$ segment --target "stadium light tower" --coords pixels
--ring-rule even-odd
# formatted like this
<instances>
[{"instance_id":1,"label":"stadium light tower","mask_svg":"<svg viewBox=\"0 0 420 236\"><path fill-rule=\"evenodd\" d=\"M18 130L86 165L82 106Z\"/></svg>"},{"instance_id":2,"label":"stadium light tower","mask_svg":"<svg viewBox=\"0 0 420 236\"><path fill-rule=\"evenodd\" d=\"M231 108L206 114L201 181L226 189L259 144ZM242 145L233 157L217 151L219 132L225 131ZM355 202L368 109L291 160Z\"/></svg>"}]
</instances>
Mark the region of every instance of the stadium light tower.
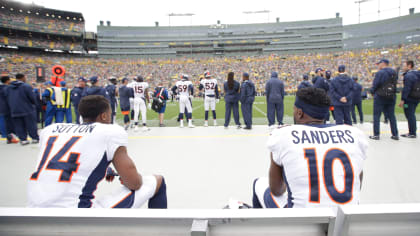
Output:
<instances>
[{"instance_id":1,"label":"stadium light tower","mask_svg":"<svg viewBox=\"0 0 420 236\"><path fill-rule=\"evenodd\" d=\"M359 12L358 19L360 25L361 19L361 6L360 8L361 3L363 3L368 2L373 0L359 0L354 2L357 4L358 4L358 14Z\"/></svg>"},{"instance_id":2,"label":"stadium light tower","mask_svg":"<svg viewBox=\"0 0 420 236\"><path fill-rule=\"evenodd\" d=\"M243 14L248 14L246 15L253 14L259 14L264 13L262 14L267 14L267 22L269 22L269 15L271 11L267 10L261 10L259 11L244 11Z\"/></svg>"},{"instance_id":3,"label":"stadium light tower","mask_svg":"<svg viewBox=\"0 0 420 236\"><path fill-rule=\"evenodd\" d=\"M192 16L196 15L193 13L170 13L168 14L169 20L169 27L171 24L171 17L178 17L189 16L190 18L190 25L192 25Z\"/></svg>"}]
</instances>

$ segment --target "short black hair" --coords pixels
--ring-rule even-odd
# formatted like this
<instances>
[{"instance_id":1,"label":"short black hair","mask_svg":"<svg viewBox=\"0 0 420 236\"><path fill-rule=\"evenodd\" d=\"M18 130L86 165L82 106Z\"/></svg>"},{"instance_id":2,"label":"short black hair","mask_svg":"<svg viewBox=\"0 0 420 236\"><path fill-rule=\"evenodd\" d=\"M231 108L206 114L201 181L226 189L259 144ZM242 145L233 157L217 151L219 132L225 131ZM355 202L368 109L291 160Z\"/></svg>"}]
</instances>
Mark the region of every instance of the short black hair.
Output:
<instances>
[{"instance_id":1,"label":"short black hair","mask_svg":"<svg viewBox=\"0 0 420 236\"><path fill-rule=\"evenodd\" d=\"M1 78L1 82L4 83L5 83L10 80L10 77L8 76L2 76Z\"/></svg>"},{"instance_id":2,"label":"short black hair","mask_svg":"<svg viewBox=\"0 0 420 236\"><path fill-rule=\"evenodd\" d=\"M109 101L103 96L99 95L88 95L90 96L83 97L80 102L78 106L78 110L83 119L86 120L94 121L101 114L105 112L109 109L111 109Z\"/></svg>"},{"instance_id":3,"label":"short black hair","mask_svg":"<svg viewBox=\"0 0 420 236\"><path fill-rule=\"evenodd\" d=\"M319 88L309 87L308 88L304 88L299 90L296 94L297 97L304 102L311 105L323 107L331 105L331 101L325 90Z\"/></svg>"},{"instance_id":4,"label":"short black hair","mask_svg":"<svg viewBox=\"0 0 420 236\"><path fill-rule=\"evenodd\" d=\"M23 74L20 73L16 74L16 79L22 79L26 76Z\"/></svg>"},{"instance_id":5,"label":"short black hair","mask_svg":"<svg viewBox=\"0 0 420 236\"><path fill-rule=\"evenodd\" d=\"M407 66L411 66L411 68L414 68L414 61L410 60L408 60L405 62Z\"/></svg>"}]
</instances>

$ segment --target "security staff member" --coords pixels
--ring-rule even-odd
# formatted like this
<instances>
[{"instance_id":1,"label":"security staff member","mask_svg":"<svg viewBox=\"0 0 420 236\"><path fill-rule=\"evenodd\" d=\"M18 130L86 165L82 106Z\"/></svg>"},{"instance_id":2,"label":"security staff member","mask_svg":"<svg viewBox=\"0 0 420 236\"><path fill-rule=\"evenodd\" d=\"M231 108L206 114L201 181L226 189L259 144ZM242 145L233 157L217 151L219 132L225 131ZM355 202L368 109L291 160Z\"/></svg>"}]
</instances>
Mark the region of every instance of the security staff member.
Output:
<instances>
[{"instance_id":1,"label":"security staff member","mask_svg":"<svg viewBox=\"0 0 420 236\"><path fill-rule=\"evenodd\" d=\"M51 124L54 118L55 118L56 122L57 122L57 109L55 97L55 91L52 86L53 86L52 82L48 81L45 84L46 88L42 94L42 96L43 100L46 105L45 120L45 126L47 126Z\"/></svg>"},{"instance_id":2,"label":"security staff member","mask_svg":"<svg viewBox=\"0 0 420 236\"><path fill-rule=\"evenodd\" d=\"M224 128L228 128L230 122L231 114L232 109L233 111L233 115L235 123L236 124L238 129L242 127L241 126L239 118L239 110L240 88L240 83L235 80L234 79L234 72L229 72L228 75L227 82L224 83L225 103L225 119Z\"/></svg>"},{"instance_id":3,"label":"security staff member","mask_svg":"<svg viewBox=\"0 0 420 236\"><path fill-rule=\"evenodd\" d=\"M86 88L86 84L87 80L85 78L81 77L79 77L77 81L79 81L78 82L77 86L72 89L71 92L71 103L73 104L76 117L76 123L79 124L80 124L80 117L78 109L78 106L82 97L82 95Z\"/></svg>"},{"instance_id":4,"label":"security staff member","mask_svg":"<svg viewBox=\"0 0 420 236\"><path fill-rule=\"evenodd\" d=\"M277 121L279 125L283 125L284 103L284 97L285 93L284 88L284 84L278 77L278 72L271 72L271 78L267 81L265 89L267 104L267 116L270 127L273 127L275 123L275 117L277 114Z\"/></svg>"},{"instance_id":5,"label":"security staff member","mask_svg":"<svg viewBox=\"0 0 420 236\"><path fill-rule=\"evenodd\" d=\"M398 131L395 114L396 93L397 75L395 70L389 67L389 61L386 59L382 59L376 63L379 71L376 73L371 91L374 96L374 109L373 113L374 118L373 125L373 135L368 138L375 140L380 140L380 118L382 111L389 120L392 134L391 139L395 140L399 140ZM388 91L393 90L390 92Z\"/></svg>"},{"instance_id":6,"label":"security staff member","mask_svg":"<svg viewBox=\"0 0 420 236\"><path fill-rule=\"evenodd\" d=\"M109 80L110 84L108 84L105 88L105 89L108 93L111 102L110 102L112 113L111 123L114 123L114 121L116 114L116 110L117 102L116 98L118 95L118 91L116 86L117 84L117 80L115 77L111 77Z\"/></svg>"},{"instance_id":7,"label":"security staff member","mask_svg":"<svg viewBox=\"0 0 420 236\"><path fill-rule=\"evenodd\" d=\"M16 81L11 82L9 87L7 87L5 92L13 123L16 133L19 138L22 145L30 144L27 138L27 133L32 139L32 143L39 143L39 137L37 131L36 114L35 99L35 95L31 86L26 83L26 76L22 74L16 74Z\"/></svg>"},{"instance_id":8,"label":"security staff member","mask_svg":"<svg viewBox=\"0 0 420 236\"><path fill-rule=\"evenodd\" d=\"M334 107L335 120L337 125L344 124L352 125L352 123L350 115L350 111L352 103L353 93L353 89L354 83L352 79L345 74L345 66L343 65L338 66L339 75L331 81L330 92L332 100L332 103Z\"/></svg>"},{"instance_id":9,"label":"security staff member","mask_svg":"<svg viewBox=\"0 0 420 236\"><path fill-rule=\"evenodd\" d=\"M247 73L243 73L242 80L243 81L241 86L240 93L241 108L244 121L245 125L244 129L249 130L253 129L252 128L252 106L255 99L255 93L256 95L255 87L254 83L249 80L249 74Z\"/></svg>"},{"instance_id":10,"label":"security staff member","mask_svg":"<svg viewBox=\"0 0 420 236\"><path fill-rule=\"evenodd\" d=\"M105 88L99 86L98 80L98 76L94 76L89 79L89 80L92 86L87 88L82 95L82 97L84 97L90 95L99 95L103 96L110 102L111 100L108 93L105 89Z\"/></svg>"},{"instance_id":11,"label":"security staff member","mask_svg":"<svg viewBox=\"0 0 420 236\"><path fill-rule=\"evenodd\" d=\"M129 118L130 110L130 98L134 98L134 92L133 88L127 86L129 80L127 78L123 78L122 82L122 86L119 89L120 106L121 112L124 117L124 126L125 130L128 130L130 123L130 116Z\"/></svg>"},{"instance_id":12,"label":"security staff member","mask_svg":"<svg viewBox=\"0 0 420 236\"><path fill-rule=\"evenodd\" d=\"M313 85L309 82L309 78L307 74L304 74L303 77L303 81L299 84L298 89L299 90L303 88L313 87L311 86Z\"/></svg>"},{"instance_id":13,"label":"security staff member","mask_svg":"<svg viewBox=\"0 0 420 236\"><path fill-rule=\"evenodd\" d=\"M56 122L59 123L64 123L64 118L66 118L66 122L68 123L72 123L72 119L71 102L71 89L70 89L66 87L66 83L65 81L61 81L60 83L62 94L63 101L63 105L57 105L57 118Z\"/></svg>"},{"instance_id":14,"label":"security staff member","mask_svg":"<svg viewBox=\"0 0 420 236\"><path fill-rule=\"evenodd\" d=\"M360 119L360 123L362 124L364 119L363 119L362 100L362 93L363 89L362 85L358 83L358 79L357 77L353 77L354 85L353 93L352 106L351 112L352 112L353 123L357 124L356 113L356 106L358 111Z\"/></svg>"},{"instance_id":15,"label":"security staff member","mask_svg":"<svg viewBox=\"0 0 420 236\"><path fill-rule=\"evenodd\" d=\"M418 96L420 94L415 94L416 92L416 88L420 82L420 71L416 71L412 68L414 68L414 62L410 60L404 62L402 67L404 74L404 87L402 92L401 101L399 106L404 108L404 113L407 119L408 123L409 133L407 134L403 134L400 136L407 138L417 138L416 133L417 129L416 122L416 116L415 114L417 106L420 100Z\"/></svg>"}]
</instances>

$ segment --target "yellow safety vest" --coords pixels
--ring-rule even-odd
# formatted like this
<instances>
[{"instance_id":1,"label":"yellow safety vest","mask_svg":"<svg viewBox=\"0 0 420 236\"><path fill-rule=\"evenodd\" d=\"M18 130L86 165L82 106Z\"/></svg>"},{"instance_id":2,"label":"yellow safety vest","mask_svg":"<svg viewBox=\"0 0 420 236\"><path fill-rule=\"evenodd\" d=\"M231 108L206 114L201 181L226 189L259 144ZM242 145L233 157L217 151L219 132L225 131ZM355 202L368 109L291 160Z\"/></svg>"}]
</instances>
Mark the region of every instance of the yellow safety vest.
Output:
<instances>
[{"instance_id":1,"label":"yellow safety vest","mask_svg":"<svg viewBox=\"0 0 420 236\"><path fill-rule=\"evenodd\" d=\"M55 99L54 101L53 98L54 90L51 88L47 88L47 89L50 93L50 97L49 98L52 105L56 105Z\"/></svg>"},{"instance_id":2,"label":"yellow safety vest","mask_svg":"<svg viewBox=\"0 0 420 236\"><path fill-rule=\"evenodd\" d=\"M68 90L62 90L62 94L64 102L64 105L58 105L57 108L63 108L67 109L70 108L70 101L71 93L71 89L66 89Z\"/></svg>"}]
</instances>

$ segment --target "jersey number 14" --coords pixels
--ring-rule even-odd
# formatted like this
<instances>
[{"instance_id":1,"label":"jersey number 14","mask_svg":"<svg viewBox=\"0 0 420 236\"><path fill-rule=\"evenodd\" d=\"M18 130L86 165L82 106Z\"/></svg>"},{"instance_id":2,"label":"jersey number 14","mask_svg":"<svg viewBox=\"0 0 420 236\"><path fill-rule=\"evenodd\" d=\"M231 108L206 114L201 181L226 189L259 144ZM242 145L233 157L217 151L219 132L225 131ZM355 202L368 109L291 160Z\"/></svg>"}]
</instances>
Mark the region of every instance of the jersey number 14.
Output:
<instances>
[{"instance_id":1,"label":"jersey number 14","mask_svg":"<svg viewBox=\"0 0 420 236\"><path fill-rule=\"evenodd\" d=\"M78 168L80 164L78 160L80 156L80 153L71 152L68 154L73 146L81 137L75 136L66 142L61 148L51 159L46 166L45 170L55 170L62 171L58 180L60 182L70 182L72 177L73 173L77 172ZM51 136L48 140L43 155L36 172L33 173L30 178L32 180L37 180L51 152L55 142L59 138L56 136ZM68 158L65 160L61 160L65 157Z\"/></svg>"}]
</instances>

